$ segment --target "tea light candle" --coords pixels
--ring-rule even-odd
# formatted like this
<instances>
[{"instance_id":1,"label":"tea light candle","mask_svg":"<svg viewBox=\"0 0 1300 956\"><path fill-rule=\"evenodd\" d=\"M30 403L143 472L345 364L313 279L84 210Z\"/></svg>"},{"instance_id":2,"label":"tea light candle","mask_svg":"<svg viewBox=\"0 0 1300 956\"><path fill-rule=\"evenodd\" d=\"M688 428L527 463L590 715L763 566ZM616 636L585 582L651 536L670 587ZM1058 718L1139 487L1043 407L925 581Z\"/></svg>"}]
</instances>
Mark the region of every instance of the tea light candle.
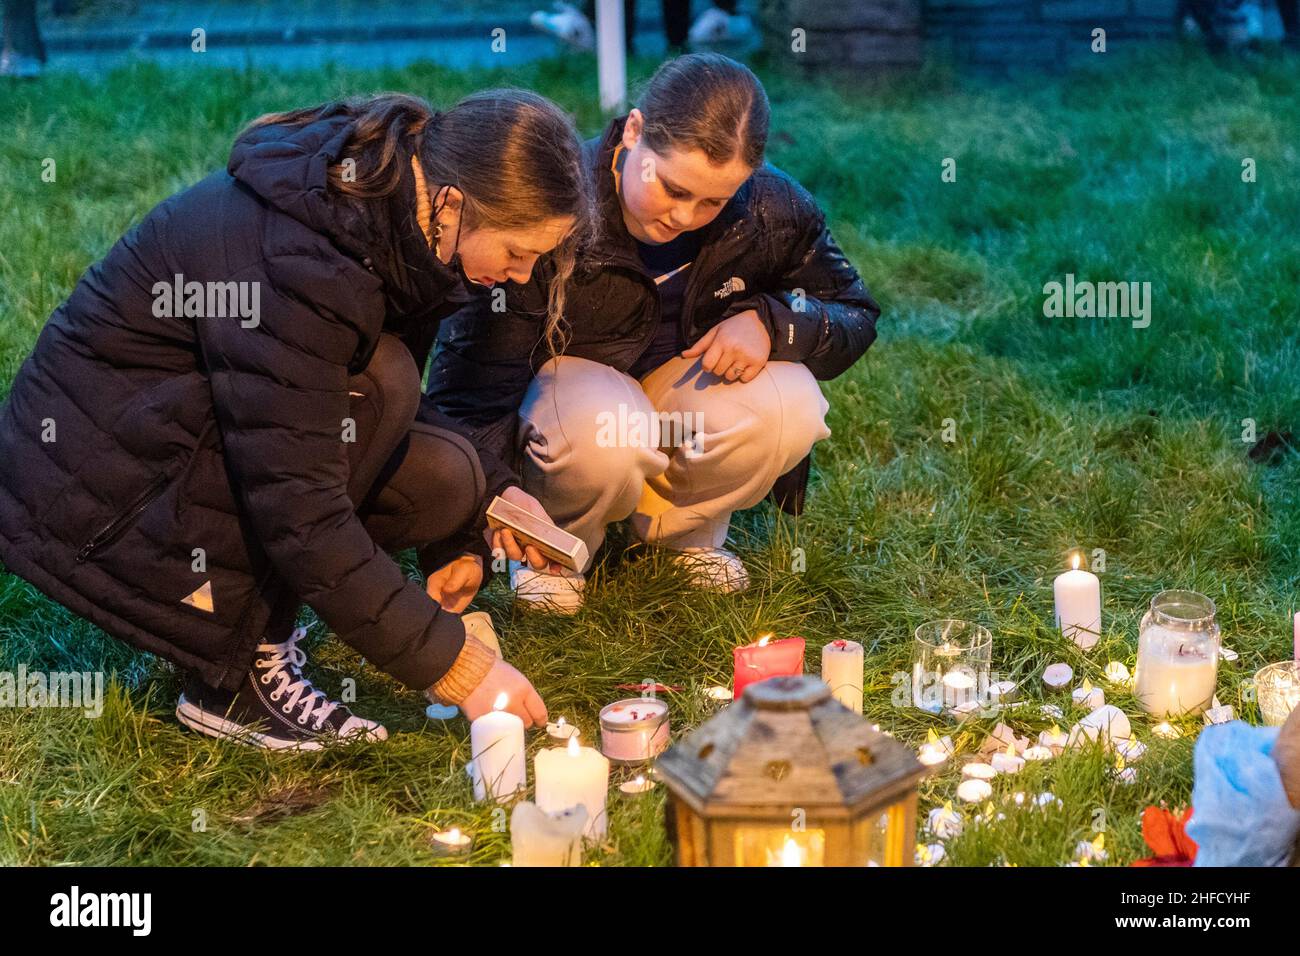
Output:
<instances>
[{"instance_id":1,"label":"tea light candle","mask_svg":"<svg viewBox=\"0 0 1300 956\"><path fill-rule=\"evenodd\" d=\"M519 717L504 710L509 700L504 691L494 700L494 709L471 722L471 770L475 799L481 801L490 797L500 804L513 798L516 792L526 788L526 764L523 722Z\"/></svg>"},{"instance_id":2,"label":"tea light candle","mask_svg":"<svg viewBox=\"0 0 1300 956\"><path fill-rule=\"evenodd\" d=\"M1226 723L1234 719L1234 708L1229 705L1222 705L1216 694L1212 699L1211 705L1203 714L1205 725L1221 724Z\"/></svg>"},{"instance_id":3,"label":"tea light candle","mask_svg":"<svg viewBox=\"0 0 1300 956\"><path fill-rule=\"evenodd\" d=\"M1136 782L1137 778L1136 770L1126 765L1125 758L1121 755L1117 755L1113 771L1113 775L1116 779L1125 784L1132 784Z\"/></svg>"},{"instance_id":4,"label":"tea light candle","mask_svg":"<svg viewBox=\"0 0 1300 956\"><path fill-rule=\"evenodd\" d=\"M1122 759L1128 763L1134 762L1140 759L1145 753L1147 749L1146 745L1137 739L1131 737L1116 744L1116 752Z\"/></svg>"},{"instance_id":5,"label":"tea light candle","mask_svg":"<svg viewBox=\"0 0 1300 956\"><path fill-rule=\"evenodd\" d=\"M472 836L464 833L458 828L453 828L448 831L441 831L433 834L430 845L436 855L444 857L462 858L467 856L471 853L474 841Z\"/></svg>"},{"instance_id":6,"label":"tea light candle","mask_svg":"<svg viewBox=\"0 0 1300 956\"><path fill-rule=\"evenodd\" d=\"M995 771L1005 774L1016 774L1025 766L1025 759L1016 753L1014 746L1008 745L1007 751L994 753L989 762Z\"/></svg>"},{"instance_id":7,"label":"tea light candle","mask_svg":"<svg viewBox=\"0 0 1300 956\"><path fill-rule=\"evenodd\" d=\"M548 736L562 744L567 743L569 738L579 734L579 730L575 725L569 724L562 715L554 722L548 722L546 728Z\"/></svg>"},{"instance_id":8,"label":"tea light candle","mask_svg":"<svg viewBox=\"0 0 1300 956\"><path fill-rule=\"evenodd\" d=\"M998 771L992 764L975 761L964 765L961 771L963 778L985 781L992 779L997 775Z\"/></svg>"},{"instance_id":9,"label":"tea light candle","mask_svg":"<svg viewBox=\"0 0 1300 956\"><path fill-rule=\"evenodd\" d=\"M594 840L602 838L606 831L606 797L608 789L610 761L593 748L579 746L577 737L571 737L566 748L550 748L538 752L533 760L536 786L536 804L543 812L554 813L581 805L588 815L583 835Z\"/></svg>"},{"instance_id":10,"label":"tea light candle","mask_svg":"<svg viewBox=\"0 0 1300 956\"><path fill-rule=\"evenodd\" d=\"M974 699L977 682L975 674L963 669L954 669L944 673L941 681L943 690L944 707L957 708L972 704L979 705Z\"/></svg>"},{"instance_id":11,"label":"tea light candle","mask_svg":"<svg viewBox=\"0 0 1300 956\"><path fill-rule=\"evenodd\" d=\"M1105 668L1104 673L1107 680L1111 683L1121 687L1126 686L1131 682L1131 674L1128 668L1123 662L1117 661L1109 661Z\"/></svg>"},{"instance_id":12,"label":"tea light candle","mask_svg":"<svg viewBox=\"0 0 1300 956\"><path fill-rule=\"evenodd\" d=\"M946 761L953 750L951 738L947 736L940 738L932 727L928 732L926 741L919 750L918 759L924 766L935 766Z\"/></svg>"},{"instance_id":13,"label":"tea light candle","mask_svg":"<svg viewBox=\"0 0 1300 956\"><path fill-rule=\"evenodd\" d=\"M1053 724L1050 729L1040 732L1038 740L1040 746L1052 749L1054 753L1059 753L1067 744L1069 735L1060 729L1059 725Z\"/></svg>"},{"instance_id":14,"label":"tea light candle","mask_svg":"<svg viewBox=\"0 0 1300 956\"><path fill-rule=\"evenodd\" d=\"M987 781L982 779L969 778L962 781L957 788L957 797L963 801L970 803L978 803L989 798L992 793L992 787Z\"/></svg>"},{"instance_id":15,"label":"tea light candle","mask_svg":"<svg viewBox=\"0 0 1300 956\"><path fill-rule=\"evenodd\" d=\"M1101 599L1099 579L1093 573L1080 569L1080 558L1077 553L1072 556L1072 569L1056 577L1053 584L1056 624L1064 635L1087 652L1099 641L1101 621Z\"/></svg>"},{"instance_id":16,"label":"tea light candle","mask_svg":"<svg viewBox=\"0 0 1300 956\"><path fill-rule=\"evenodd\" d=\"M926 825L927 829L939 839L947 839L960 835L964 826L964 820L961 814L953 808L949 800L941 807L936 807L928 812Z\"/></svg>"},{"instance_id":17,"label":"tea light candle","mask_svg":"<svg viewBox=\"0 0 1300 956\"><path fill-rule=\"evenodd\" d=\"M628 797L640 795L653 789L656 785L654 781L648 779L643 775L639 775L633 780L624 782L619 785L619 789L621 794Z\"/></svg>"},{"instance_id":18,"label":"tea light candle","mask_svg":"<svg viewBox=\"0 0 1300 956\"><path fill-rule=\"evenodd\" d=\"M1075 704L1090 710L1094 710L1102 706L1105 702L1103 690L1099 687L1094 687L1086 677L1081 686L1072 690L1072 698Z\"/></svg>"},{"instance_id":19,"label":"tea light candle","mask_svg":"<svg viewBox=\"0 0 1300 956\"><path fill-rule=\"evenodd\" d=\"M512 862L514 866L535 867L580 866L582 861L582 838L587 822L586 810L580 806L552 814L542 811L534 802L523 801L515 806L511 816Z\"/></svg>"},{"instance_id":20,"label":"tea light candle","mask_svg":"<svg viewBox=\"0 0 1300 956\"><path fill-rule=\"evenodd\" d=\"M739 697L747 685L776 676L798 676L802 674L805 649L804 638L788 638L774 641L769 633L753 644L735 648L733 652L734 675L733 680L733 692L735 697Z\"/></svg>"},{"instance_id":21,"label":"tea light candle","mask_svg":"<svg viewBox=\"0 0 1300 956\"><path fill-rule=\"evenodd\" d=\"M1157 736L1167 739L1177 738L1180 734L1179 730L1167 721L1163 721L1153 727L1152 732Z\"/></svg>"},{"instance_id":22,"label":"tea light candle","mask_svg":"<svg viewBox=\"0 0 1300 956\"><path fill-rule=\"evenodd\" d=\"M619 764L643 763L652 759L668 747L670 731L667 703L657 698L629 698L608 705L600 711L601 751L606 757Z\"/></svg>"},{"instance_id":23,"label":"tea light candle","mask_svg":"<svg viewBox=\"0 0 1300 956\"><path fill-rule=\"evenodd\" d=\"M845 640L834 640L822 647L821 678L831 689L833 697L854 713L861 714L863 709L863 681L864 651L861 643Z\"/></svg>"},{"instance_id":24,"label":"tea light candle","mask_svg":"<svg viewBox=\"0 0 1300 956\"><path fill-rule=\"evenodd\" d=\"M1057 690L1068 686L1073 677L1073 670L1068 664L1061 662L1048 665L1044 670L1042 678L1045 685L1051 689Z\"/></svg>"},{"instance_id":25,"label":"tea light candle","mask_svg":"<svg viewBox=\"0 0 1300 956\"><path fill-rule=\"evenodd\" d=\"M734 692L729 688L717 685L706 688L705 696L714 701L728 702L734 699Z\"/></svg>"},{"instance_id":26,"label":"tea light candle","mask_svg":"<svg viewBox=\"0 0 1300 956\"><path fill-rule=\"evenodd\" d=\"M1006 680L991 682L989 688L989 693L990 701L994 703L1006 703L1012 701L1016 695L1017 685L1016 681Z\"/></svg>"},{"instance_id":27,"label":"tea light candle","mask_svg":"<svg viewBox=\"0 0 1300 956\"><path fill-rule=\"evenodd\" d=\"M1056 754L1051 747L1040 745L1034 745L1026 748L1023 755L1026 760L1037 761L1041 761L1051 759Z\"/></svg>"}]
</instances>

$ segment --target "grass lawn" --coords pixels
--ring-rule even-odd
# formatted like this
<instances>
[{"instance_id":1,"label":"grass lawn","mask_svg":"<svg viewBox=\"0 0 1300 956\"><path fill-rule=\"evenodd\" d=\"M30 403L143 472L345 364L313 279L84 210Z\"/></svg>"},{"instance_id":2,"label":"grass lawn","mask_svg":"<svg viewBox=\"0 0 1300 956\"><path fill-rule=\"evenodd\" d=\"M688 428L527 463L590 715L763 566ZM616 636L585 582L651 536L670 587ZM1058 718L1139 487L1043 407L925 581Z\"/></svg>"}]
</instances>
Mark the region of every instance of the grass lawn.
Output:
<instances>
[{"instance_id":1,"label":"grass lawn","mask_svg":"<svg viewBox=\"0 0 1300 956\"><path fill-rule=\"evenodd\" d=\"M808 511L797 523L762 505L732 528L754 584L740 597L691 594L665 563L608 556L594 574L588 606L573 620L534 620L513 611L499 583L478 600L494 614L507 657L534 681L550 708L595 738L598 708L622 695L613 685L650 679L687 688L670 698L676 732L707 718L701 687L730 681L731 649L765 631L806 636L814 674L822 642L849 637L867 645L867 714L901 739L918 745L932 725L976 750L994 721L952 725L891 703L895 674L908 671L912 629L932 617L972 617L994 630L994 669L1069 710L1069 694L1045 694L1037 675L1060 659L1097 683L1108 659L1134 664L1137 622L1154 591L1193 587L1217 601L1225 640L1241 657L1220 667L1219 698L1258 722L1247 680L1261 664L1288 656L1300 558L1300 455L1253 464L1242 433L1300 426L1300 335L1297 331L1300 103L1296 58L1226 66L1180 50L1052 79L958 84L942 69L893 85L818 84L765 71L775 110L770 156L824 202L836 235L884 306L880 340L851 372L826 386L834 436L820 447ZM422 698L369 667L312 621L312 673L330 693L354 677L360 713L383 720L393 736L385 745L287 757L212 742L182 729L172 716L180 681L170 666L122 645L0 572L0 669L107 670L115 675L100 720L57 709L0 709L0 862L28 864L412 864L429 862L428 833L454 824L479 834L473 862L491 866L509 858L508 834L470 797L467 722L427 723ZM98 83L64 75L1 89L0 397L49 316L85 269L156 202L224 164L233 134L254 115L350 93L398 87L444 103L476 87L507 82L535 87L575 110L585 133L598 131L592 61L574 57L503 76L418 66L398 72L210 73L131 68ZM949 841L947 865L1058 865L1103 826L1112 865L1146 856L1137 815L1150 803L1186 803L1197 719L1175 741L1153 738L1131 695L1106 688L1150 747L1131 786L1114 781L1101 752L1081 751L994 781L995 803L1017 790L1055 792L1062 809L1004 808L1007 816ZM1086 658L1052 629L1051 581L1073 547L1105 550L1103 641ZM1081 279L1151 282L1151 320L1044 318L1043 284L1070 273ZM660 791L630 802L613 799L610 835L587 859L602 865L668 864ZM921 812L954 796L959 772L952 766L922 784ZM1010 722L1022 734L1047 728L1034 711ZM41 181L43 158L57 160L57 182ZM956 159L956 182L940 181L944 157ZM1254 159L1258 181L1242 182L1242 159Z\"/></svg>"}]
</instances>

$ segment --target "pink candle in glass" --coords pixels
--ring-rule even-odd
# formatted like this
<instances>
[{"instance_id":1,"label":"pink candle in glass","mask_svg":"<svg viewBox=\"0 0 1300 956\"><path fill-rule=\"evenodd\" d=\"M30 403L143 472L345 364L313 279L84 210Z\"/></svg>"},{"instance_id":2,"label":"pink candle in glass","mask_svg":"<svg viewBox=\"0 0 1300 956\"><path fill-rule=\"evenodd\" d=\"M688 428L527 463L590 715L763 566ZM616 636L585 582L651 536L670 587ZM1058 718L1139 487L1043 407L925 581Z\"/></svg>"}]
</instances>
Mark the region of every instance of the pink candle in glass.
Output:
<instances>
[{"instance_id":1,"label":"pink candle in glass","mask_svg":"<svg viewBox=\"0 0 1300 956\"><path fill-rule=\"evenodd\" d=\"M804 638L795 637L772 641L771 635L766 635L756 643L735 648L733 652L734 665L733 690L735 698L739 699L747 685L776 676L802 676L805 650Z\"/></svg>"}]
</instances>

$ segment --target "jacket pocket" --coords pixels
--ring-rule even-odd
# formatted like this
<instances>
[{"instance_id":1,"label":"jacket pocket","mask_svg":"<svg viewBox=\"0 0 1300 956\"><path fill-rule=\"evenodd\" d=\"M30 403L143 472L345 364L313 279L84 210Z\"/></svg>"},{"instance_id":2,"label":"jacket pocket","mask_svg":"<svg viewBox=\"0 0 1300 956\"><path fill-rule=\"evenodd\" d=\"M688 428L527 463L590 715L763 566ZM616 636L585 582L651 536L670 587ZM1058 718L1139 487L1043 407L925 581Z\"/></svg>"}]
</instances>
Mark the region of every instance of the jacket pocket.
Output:
<instances>
[{"instance_id":1,"label":"jacket pocket","mask_svg":"<svg viewBox=\"0 0 1300 956\"><path fill-rule=\"evenodd\" d=\"M156 475L120 514L94 534L79 550L76 557L78 564L86 561L97 551L115 541L145 509L165 491L171 479L170 475L164 472Z\"/></svg>"}]
</instances>

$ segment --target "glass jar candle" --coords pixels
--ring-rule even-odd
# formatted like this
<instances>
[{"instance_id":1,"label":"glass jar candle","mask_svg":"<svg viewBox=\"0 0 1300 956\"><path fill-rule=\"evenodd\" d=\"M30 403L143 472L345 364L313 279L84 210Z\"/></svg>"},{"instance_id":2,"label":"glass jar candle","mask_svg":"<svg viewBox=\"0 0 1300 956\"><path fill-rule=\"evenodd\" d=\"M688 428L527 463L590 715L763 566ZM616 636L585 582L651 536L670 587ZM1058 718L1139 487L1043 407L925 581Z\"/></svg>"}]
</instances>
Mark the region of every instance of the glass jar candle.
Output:
<instances>
[{"instance_id":1,"label":"glass jar candle","mask_svg":"<svg viewBox=\"0 0 1300 956\"><path fill-rule=\"evenodd\" d=\"M988 692L992 645L992 634L986 627L970 622L950 619L928 622L917 628L914 637L912 684L913 705L932 714L965 704L985 700Z\"/></svg>"},{"instance_id":2,"label":"glass jar candle","mask_svg":"<svg viewBox=\"0 0 1300 956\"><path fill-rule=\"evenodd\" d=\"M1200 713L1210 705L1216 691L1220 638L1215 605L1210 598L1193 591L1169 590L1155 594L1140 625L1134 693L1144 711L1159 717Z\"/></svg>"},{"instance_id":3,"label":"glass jar candle","mask_svg":"<svg viewBox=\"0 0 1300 956\"><path fill-rule=\"evenodd\" d=\"M1267 665L1255 674L1255 686L1258 703L1264 723L1271 726L1281 726L1300 702L1300 661L1291 660Z\"/></svg>"}]
</instances>

